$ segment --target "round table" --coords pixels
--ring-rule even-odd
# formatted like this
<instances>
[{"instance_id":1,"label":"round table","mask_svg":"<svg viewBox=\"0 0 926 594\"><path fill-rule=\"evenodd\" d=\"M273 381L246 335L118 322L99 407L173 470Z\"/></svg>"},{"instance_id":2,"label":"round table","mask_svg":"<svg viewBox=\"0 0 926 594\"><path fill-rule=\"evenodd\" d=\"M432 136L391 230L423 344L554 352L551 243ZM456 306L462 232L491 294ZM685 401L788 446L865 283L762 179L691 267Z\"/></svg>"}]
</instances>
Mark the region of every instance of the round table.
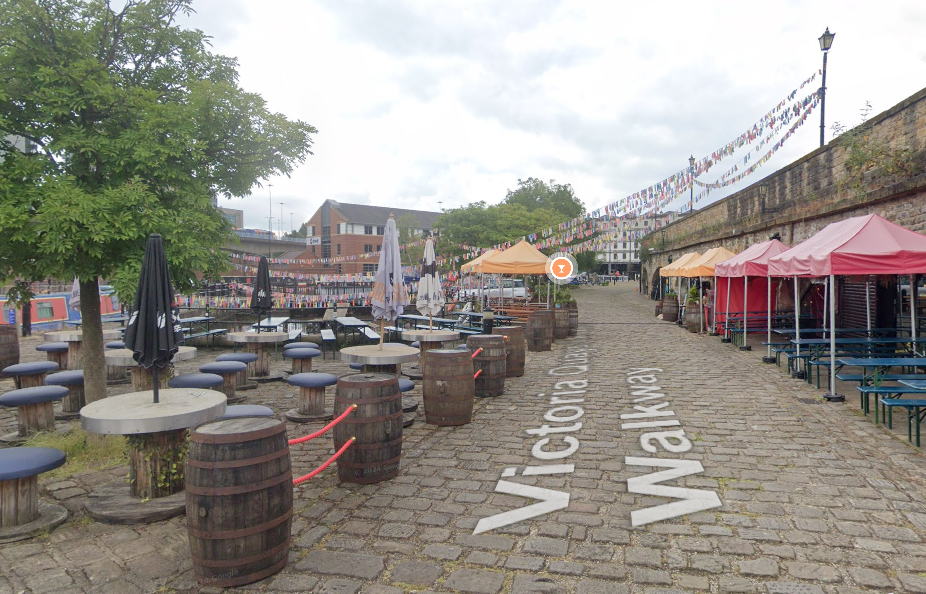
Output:
<instances>
[{"instance_id":1,"label":"round table","mask_svg":"<svg viewBox=\"0 0 926 594\"><path fill-rule=\"evenodd\" d=\"M127 367L131 368L131 379L134 392L138 392L153 389L153 375L151 370L138 365L133 356L133 351L129 349L107 349L104 353L104 358L107 365ZM172 358L170 363L174 363L195 358L197 351L196 347L180 346ZM170 372L159 372L159 385L163 388L167 389L167 383L171 376Z\"/></svg>"},{"instance_id":2,"label":"round table","mask_svg":"<svg viewBox=\"0 0 926 594\"><path fill-rule=\"evenodd\" d=\"M177 388L159 390L159 403L153 403L153 391L136 392L102 399L87 405L81 409L81 427L90 433L125 435L129 438L129 477L131 496L144 499L153 499L181 492L184 487L183 470L187 447L187 429L212 420L224 414L226 407L226 395L218 391L202 389Z\"/></svg>"},{"instance_id":3,"label":"round table","mask_svg":"<svg viewBox=\"0 0 926 594\"><path fill-rule=\"evenodd\" d=\"M458 340L460 335L458 331L439 329L425 330L427 329L410 329L402 332L402 336L403 340L412 341L418 341L420 345L420 351L423 353L432 348L442 348L443 343Z\"/></svg>"},{"instance_id":4,"label":"round table","mask_svg":"<svg viewBox=\"0 0 926 594\"><path fill-rule=\"evenodd\" d=\"M363 365L363 371L368 373L375 372L398 374L400 365L416 361L419 356L419 350L400 343L385 343L381 345L377 344L349 347L340 350L340 356L343 361L350 363L359 363Z\"/></svg>"},{"instance_id":5,"label":"round table","mask_svg":"<svg viewBox=\"0 0 926 594\"><path fill-rule=\"evenodd\" d=\"M64 330L60 331L48 332L43 335L45 342L68 342L67 365L67 370L77 370L82 368L81 363L81 348L83 337L83 330ZM104 330L102 332L102 337L103 341L114 340L121 338L122 334L120 330Z\"/></svg>"},{"instance_id":6,"label":"round table","mask_svg":"<svg viewBox=\"0 0 926 594\"><path fill-rule=\"evenodd\" d=\"M254 364L254 369L255 377L266 377L270 375L269 352L263 347L270 343L275 343L284 342L289 339L289 332L232 332L227 334L227 338L231 341L237 343L244 343L247 347L249 351L257 355L258 357Z\"/></svg>"}]
</instances>

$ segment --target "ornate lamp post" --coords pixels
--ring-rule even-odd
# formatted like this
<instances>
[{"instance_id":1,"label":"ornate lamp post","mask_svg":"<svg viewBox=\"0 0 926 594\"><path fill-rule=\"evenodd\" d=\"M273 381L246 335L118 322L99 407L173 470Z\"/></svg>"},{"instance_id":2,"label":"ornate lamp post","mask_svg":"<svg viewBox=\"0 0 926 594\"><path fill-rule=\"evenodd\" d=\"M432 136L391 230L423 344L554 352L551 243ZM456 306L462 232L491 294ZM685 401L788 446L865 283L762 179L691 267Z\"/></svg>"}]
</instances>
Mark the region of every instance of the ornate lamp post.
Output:
<instances>
[{"instance_id":1,"label":"ornate lamp post","mask_svg":"<svg viewBox=\"0 0 926 594\"><path fill-rule=\"evenodd\" d=\"M825 130L824 126L825 106L826 76L826 71L828 50L831 48L835 35L834 33L830 33L827 27L823 35L818 38L821 51L823 51L823 61L821 85L819 92L821 102L820 143L820 147L824 146L825 142L824 137Z\"/></svg>"}]
</instances>

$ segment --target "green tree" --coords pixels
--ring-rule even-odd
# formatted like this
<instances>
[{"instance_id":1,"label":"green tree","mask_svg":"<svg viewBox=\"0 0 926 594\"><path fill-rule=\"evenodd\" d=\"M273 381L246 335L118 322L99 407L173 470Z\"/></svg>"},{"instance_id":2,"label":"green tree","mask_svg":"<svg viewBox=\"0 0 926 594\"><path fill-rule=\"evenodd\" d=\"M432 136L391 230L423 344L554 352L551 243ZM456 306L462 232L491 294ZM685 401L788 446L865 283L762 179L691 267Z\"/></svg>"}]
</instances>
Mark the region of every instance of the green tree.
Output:
<instances>
[{"instance_id":1,"label":"green tree","mask_svg":"<svg viewBox=\"0 0 926 594\"><path fill-rule=\"evenodd\" d=\"M176 26L178 16L191 12L190 0L127 0L114 9L108 0L0 0L0 138L0 226L0 274L29 278L33 269L45 276L80 279L84 342L85 390L89 402L106 396L98 282L101 276L113 283L124 302L132 300L148 233L163 235L172 277L179 291L193 291L197 271L214 278L229 265L221 247L230 239L229 225L212 203L219 197L247 195L258 180L288 173L310 153L312 126L269 111L261 97L238 87L235 59L211 53L205 33ZM26 139L26 150L10 139Z\"/></svg>"},{"instance_id":2,"label":"green tree","mask_svg":"<svg viewBox=\"0 0 926 594\"><path fill-rule=\"evenodd\" d=\"M597 260L597 251L587 251L574 254L579 271L584 272L595 272L598 270L599 264Z\"/></svg>"},{"instance_id":3,"label":"green tree","mask_svg":"<svg viewBox=\"0 0 926 594\"><path fill-rule=\"evenodd\" d=\"M308 223L303 222L297 230L290 231L283 236L285 237L293 237L306 238L308 233Z\"/></svg>"},{"instance_id":4,"label":"green tree","mask_svg":"<svg viewBox=\"0 0 926 594\"><path fill-rule=\"evenodd\" d=\"M538 209L548 209L562 214L566 221L577 217L585 212L584 204L576 196L570 184L562 185L552 180L548 184L538 179L530 177L526 180L518 179L518 187L515 191L508 190L504 203L522 205L530 211Z\"/></svg>"}]
</instances>

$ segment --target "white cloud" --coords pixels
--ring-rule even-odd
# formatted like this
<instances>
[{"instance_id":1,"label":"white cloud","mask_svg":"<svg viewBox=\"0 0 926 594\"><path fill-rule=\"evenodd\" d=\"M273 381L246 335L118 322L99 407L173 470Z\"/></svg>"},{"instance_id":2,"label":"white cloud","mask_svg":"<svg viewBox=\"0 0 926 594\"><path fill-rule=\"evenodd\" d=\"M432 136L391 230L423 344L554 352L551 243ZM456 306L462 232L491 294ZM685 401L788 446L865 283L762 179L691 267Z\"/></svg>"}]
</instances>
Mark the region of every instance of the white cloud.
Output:
<instances>
[{"instance_id":1,"label":"white cloud","mask_svg":"<svg viewBox=\"0 0 926 594\"><path fill-rule=\"evenodd\" d=\"M266 188L255 188L253 196L230 201L229 206L245 208L248 226L266 228L271 201L275 220L284 201L284 231L292 210L297 224L312 214L325 198L422 209L449 208L477 200L498 203L520 178L535 177L571 184L590 210L624 197L687 167L688 156L703 157L736 137L822 65L817 38L827 26L837 35L829 58L826 121L854 125L866 100L880 113L919 90L926 79L926 55L920 37L926 22L926 5L914 0L891 0L876 7L860 1L742 3L726 0L707 3L568 0L444 3L403 0L274 0L198 0L192 24L213 36L215 51L239 58L242 86L265 97L271 108L318 127L314 155L289 178L273 179L272 200ZM752 183L816 148L819 142L819 111L815 113L782 150L744 183ZM706 177L710 182L736 160L723 160Z\"/></svg>"}]
</instances>

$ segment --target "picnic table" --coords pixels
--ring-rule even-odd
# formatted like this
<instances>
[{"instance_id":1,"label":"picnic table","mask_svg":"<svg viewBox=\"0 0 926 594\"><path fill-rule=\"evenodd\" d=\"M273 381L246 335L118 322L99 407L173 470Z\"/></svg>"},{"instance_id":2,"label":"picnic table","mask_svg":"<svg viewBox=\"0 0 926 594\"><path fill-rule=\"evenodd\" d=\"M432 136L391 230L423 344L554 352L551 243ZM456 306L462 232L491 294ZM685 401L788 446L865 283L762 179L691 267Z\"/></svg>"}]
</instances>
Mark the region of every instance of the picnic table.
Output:
<instances>
[{"instance_id":1,"label":"picnic table","mask_svg":"<svg viewBox=\"0 0 926 594\"><path fill-rule=\"evenodd\" d=\"M347 316L343 317L337 317L333 319L339 326L346 342L348 330L352 335L361 334L369 338L371 337L363 330L369 327L368 323L355 317ZM377 334L377 340L379 337Z\"/></svg>"},{"instance_id":2,"label":"picnic table","mask_svg":"<svg viewBox=\"0 0 926 594\"><path fill-rule=\"evenodd\" d=\"M836 360L836 364L841 366L860 367L863 369L863 375L867 377L871 377L870 385L877 386L880 384L880 377L886 375L889 370L893 367L900 367L904 369L921 369L926 368L926 357L872 357L866 358L840 358ZM867 372L871 370L870 374Z\"/></svg>"},{"instance_id":3,"label":"picnic table","mask_svg":"<svg viewBox=\"0 0 926 594\"><path fill-rule=\"evenodd\" d=\"M367 345L350 347L341 349L340 356L343 361L350 363L359 363L363 365L363 371L368 373L375 372L389 373L395 375L400 374L400 367L402 363L409 363L418 360L420 350L400 343L385 343L381 345Z\"/></svg>"},{"instance_id":4,"label":"picnic table","mask_svg":"<svg viewBox=\"0 0 926 594\"><path fill-rule=\"evenodd\" d=\"M134 358L134 352L130 349L106 349L104 353L104 360L107 365L131 368L131 379L133 390L137 392L153 389L153 376L150 370L138 365ZM171 359L171 364L195 358L197 351L195 347L181 345ZM171 375L166 372L159 375L159 386L166 388Z\"/></svg>"},{"instance_id":5,"label":"picnic table","mask_svg":"<svg viewBox=\"0 0 926 594\"><path fill-rule=\"evenodd\" d=\"M915 344L926 343L926 338L894 337L875 338L854 337L850 338L809 338L791 339L791 343L798 347L807 347L806 364L817 369L816 384L820 388L820 367L829 367L829 359L826 355L832 343L836 345L836 359L854 355L861 357L875 357L896 355L897 348L902 347L908 355L916 355ZM808 372L806 379L811 384L811 376ZM841 367L837 362L837 371Z\"/></svg>"},{"instance_id":6,"label":"picnic table","mask_svg":"<svg viewBox=\"0 0 926 594\"><path fill-rule=\"evenodd\" d=\"M271 317L260 321L259 323L252 324L251 328L262 330L266 329L271 330L282 330L282 327L289 323L290 319L289 317Z\"/></svg>"},{"instance_id":7,"label":"picnic table","mask_svg":"<svg viewBox=\"0 0 926 594\"><path fill-rule=\"evenodd\" d=\"M414 326L420 323L421 325L427 324L431 321L439 328L452 328L457 322L457 320L437 317L429 318L428 316L407 314L399 315L397 319L404 321L411 321Z\"/></svg>"}]
</instances>

